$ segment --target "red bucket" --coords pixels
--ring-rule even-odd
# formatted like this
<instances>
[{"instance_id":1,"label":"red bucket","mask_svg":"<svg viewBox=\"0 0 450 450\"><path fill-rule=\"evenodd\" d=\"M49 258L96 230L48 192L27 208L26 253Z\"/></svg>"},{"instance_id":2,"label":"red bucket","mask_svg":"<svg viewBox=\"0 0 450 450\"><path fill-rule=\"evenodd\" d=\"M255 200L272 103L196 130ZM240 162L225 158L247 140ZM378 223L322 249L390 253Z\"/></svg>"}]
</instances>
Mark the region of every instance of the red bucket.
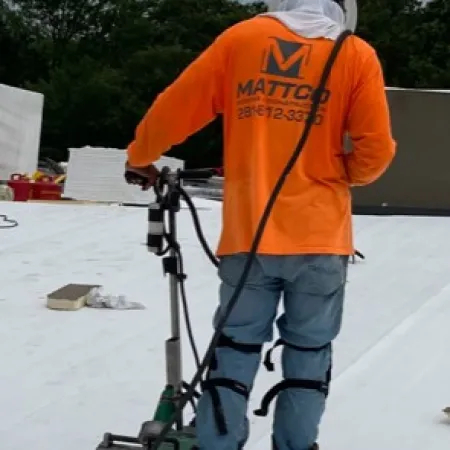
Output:
<instances>
[{"instance_id":1,"label":"red bucket","mask_svg":"<svg viewBox=\"0 0 450 450\"><path fill-rule=\"evenodd\" d=\"M32 185L27 177L23 175L15 173L11 175L10 179L8 182L8 186L13 190L14 194L14 201L20 201L25 202L32 198Z\"/></svg>"},{"instance_id":2,"label":"red bucket","mask_svg":"<svg viewBox=\"0 0 450 450\"><path fill-rule=\"evenodd\" d=\"M33 199L38 200L60 200L62 192L62 187L58 184L54 182L52 178L44 176L32 184L32 195Z\"/></svg>"}]
</instances>

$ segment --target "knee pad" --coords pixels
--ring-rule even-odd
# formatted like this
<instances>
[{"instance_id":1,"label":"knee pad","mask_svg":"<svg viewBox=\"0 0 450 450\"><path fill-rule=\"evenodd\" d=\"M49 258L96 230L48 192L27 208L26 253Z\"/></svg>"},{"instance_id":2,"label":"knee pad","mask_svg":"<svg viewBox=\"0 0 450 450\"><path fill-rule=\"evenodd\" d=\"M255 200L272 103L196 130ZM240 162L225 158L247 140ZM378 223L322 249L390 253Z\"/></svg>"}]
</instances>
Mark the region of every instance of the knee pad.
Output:
<instances>
[{"instance_id":1,"label":"knee pad","mask_svg":"<svg viewBox=\"0 0 450 450\"><path fill-rule=\"evenodd\" d=\"M201 385L203 391L208 391L210 394L213 407L213 412L217 428L220 435L224 435L228 433L220 398L217 388L222 387L227 388L242 396L247 400L250 394L250 389L248 389L246 385L236 380L229 378L210 378L210 371L218 369L218 362L215 355L212 359L205 379ZM262 349L262 344L248 344L235 342L230 338L222 334L220 337L216 348L221 348L226 347L231 348L237 351L250 354L255 353L261 353Z\"/></svg>"},{"instance_id":2,"label":"knee pad","mask_svg":"<svg viewBox=\"0 0 450 450\"><path fill-rule=\"evenodd\" d=\"M282 391L286 389L293 388L309 389L318 391L327 397L329 393L329 388L331 376L332 365L330 361L330 366L326 374L325 381L289 378L282 381L273 386L264 396L261 402L260 408L254 411L254 414L258 416L267 416L270 404L277 395ZM331 342L319 347L306 347L296 346L287 342L282 339L278 339L275 343L272 348L267 351L264 361L264 365L268 371L274 371L274 366L271 360L272 353L275 348L283 345L295 350L303 352L318 352L329 348L331 351L332 347Z\"/></svg>"}]
</instances>

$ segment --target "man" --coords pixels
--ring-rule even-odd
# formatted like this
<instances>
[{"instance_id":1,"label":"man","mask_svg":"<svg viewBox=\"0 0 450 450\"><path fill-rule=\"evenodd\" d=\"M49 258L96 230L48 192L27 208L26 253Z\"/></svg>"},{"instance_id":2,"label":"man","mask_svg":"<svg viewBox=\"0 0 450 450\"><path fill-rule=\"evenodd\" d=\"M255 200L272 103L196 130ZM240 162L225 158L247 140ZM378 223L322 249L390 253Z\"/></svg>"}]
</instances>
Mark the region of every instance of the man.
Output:
<instances>
[{"instance_id":1,"label":"man","mask_svg":"<svg viewBox=\"0 0 450 450\"><path fill-rule=\"evenodd\" d=\"M244 289L228 320L209 372L209 379L198 407L196 424L200 450L235 450L243 447L248 437L247 402L261 359L262 344L272 341L272 332L281 296L285 310L276 322L283 345L282 360L284 383L277 397L273 429L273 448L280 450L307 450L317 448L318 427L324 410L331 373L331 345L340 331L348 257L353 254L350 187L366 185L378 179L391 163L395 153L381 67L375 51L361 39L351 35L344 44L332 70L313 129L298 161L277 198ZM224 121L224 172L223 228L217 252L220 259L220 300L215 323L232 295L243 268L257 227L271 192L300 138L311 103L311 99L335 40L344 29L345 11L333 0L269 0L269 13L242 22L226 30L155 101L137 128L135 140L129 145L127 168L149 178L148 187L155 181L156 170L152 165L162 154L222 114ZM349 135L353 147L350 153L343 151L344 133Z\"/></svg>"}]
</instances>

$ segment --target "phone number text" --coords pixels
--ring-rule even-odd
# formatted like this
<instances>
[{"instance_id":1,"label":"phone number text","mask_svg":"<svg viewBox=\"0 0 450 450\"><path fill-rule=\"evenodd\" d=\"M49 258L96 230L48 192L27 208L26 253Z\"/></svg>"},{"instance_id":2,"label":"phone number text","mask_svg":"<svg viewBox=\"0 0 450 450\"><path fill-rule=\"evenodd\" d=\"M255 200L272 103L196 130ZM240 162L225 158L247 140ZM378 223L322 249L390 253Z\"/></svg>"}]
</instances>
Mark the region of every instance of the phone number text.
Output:
<instances>
[{"instance_id":1,"label":"phone number text","mask_svg":"<svg viewBox=\"0 0 450 450\"><path fill-rule=\"evenodd\" d=\"M238 107L238 118L240 120L253 117L266 117L277 120L283 120L301 122L305 122L309 116L309 112L299 109L289 109L278 107L274 107L262 105L255 106ZM320 125L323 119L323 115L317 114L315 120L315 125Z\"/></svg>"}]
</instances>

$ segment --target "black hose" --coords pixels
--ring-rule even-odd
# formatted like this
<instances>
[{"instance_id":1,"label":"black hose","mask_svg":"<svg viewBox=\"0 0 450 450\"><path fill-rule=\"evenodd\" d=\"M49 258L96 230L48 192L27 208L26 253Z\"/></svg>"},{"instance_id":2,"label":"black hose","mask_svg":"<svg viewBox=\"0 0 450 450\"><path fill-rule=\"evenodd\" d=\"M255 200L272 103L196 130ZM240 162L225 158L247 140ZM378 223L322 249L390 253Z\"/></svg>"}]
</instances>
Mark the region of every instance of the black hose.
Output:
<instances>
[{"instance_id":1,"label":"black hose","mask_svg":"<svg viewBox=\"0 0 450 450\"><path fill-rule=\"evenodd\" d=\"M219 262L210 248L203 233L197 211L194 204L192 200L185 190L179 185L177 188L181 196L188 206L191 213L194 226L198 239L205 253L210 260L214 266L218 267Z\"/></svg>"},{"instance_id":2,"label":"black hose","mask_svg":"<svg viewBox=\"0 0 450 450\"><path fill-rule=\"evenodd\" d=\"M7 215L0 214L0 219L2 219L2 222L0 222L0 229L7 229L16 227L19 225L17 221L8 217Z\"/></svg>"},{"instance_id":3,"label":"black hose","mask_svg":"<svg viewBox=\"0 0 450 450\"><path fill-rule=\"evenodd\" d=\"M200 366L200 360L193 332L193 329L190 317L184 280L184 266L182 254L178 248L177 252L178 258L179 268L178 272L182 278L179 281L180 293L183 311L185 322L186 329L188 336L189 341L194 358L197 370Z\"/></svg>"},{"instance_id":4,"label":"black hose","mask_svg":"<svg viewBox=\"0 0 450 450\"><path fill-rule=\"evenodd\" d=\"M159 435L153 443L150 450L157 450L164 441L167 435L171 430L177 419L186 405L194 395L197 384L201 382L204 371L207 369L213 356L223 329L243 289L254 259L255 259L260 242L273 207L288 175L296 163L305 144L315 121L320 102L333 65L346 38L352 34L350 30L346 30L338 37L327 61L317 89L313 94L311 110L305 123L305 127L301 137L294 151L285 168L279 178L273 190L266 206L259 224L242 273L234 292L223 314L218 322L214 333L201 364L194 376L185 393L181 398L173 415L170 421L166 423Z\"/></svg>"}]
</instances>

